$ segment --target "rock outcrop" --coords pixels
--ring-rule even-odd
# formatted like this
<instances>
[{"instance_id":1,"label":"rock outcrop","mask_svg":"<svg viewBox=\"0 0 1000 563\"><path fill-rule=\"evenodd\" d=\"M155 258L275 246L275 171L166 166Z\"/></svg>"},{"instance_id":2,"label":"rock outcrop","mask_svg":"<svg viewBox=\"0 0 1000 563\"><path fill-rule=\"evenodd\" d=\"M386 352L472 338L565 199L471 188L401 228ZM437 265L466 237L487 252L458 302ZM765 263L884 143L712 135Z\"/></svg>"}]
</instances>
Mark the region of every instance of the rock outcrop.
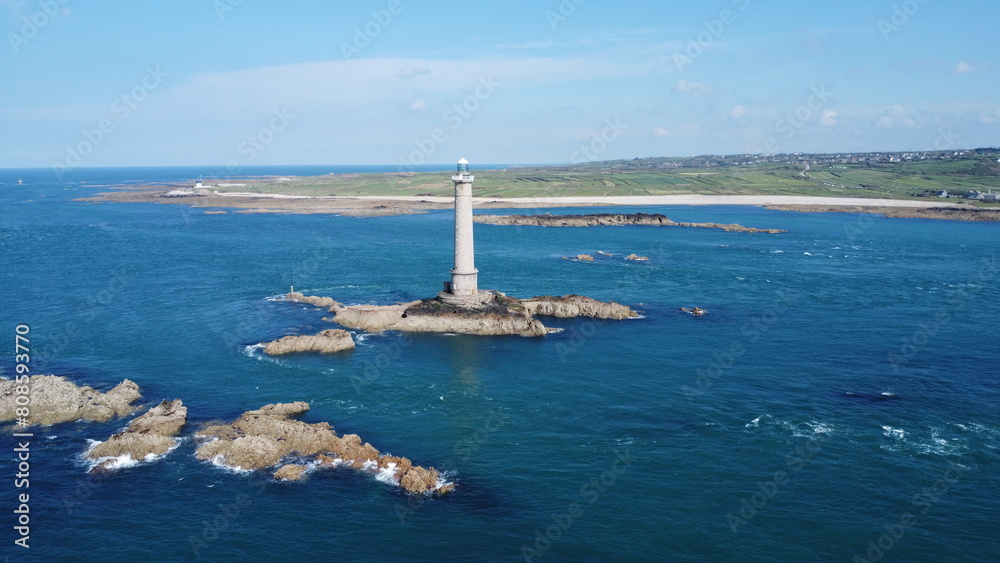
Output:
<instances>
[{"instance_id":1,"label":"rock outcrop","mask_svg":"<svg viewBox=\"0 0 1000 563\"><path fill-rule=\"evenodd\" d=\"M759 233L766 233L775 234L788 232L780 229L762 229L733 224L676 222L661 214L649 214L643 213L627 214L554 215L546 213L537 215L474 215L474 221L485 224L557 227L625 226L661 226L707 228L714 228L732 232Z\"/></svg>"},{"instance_id":2,"label":"rock outcrop","mask_svg":"<svg viewBox=\"0 0 1000 563\"><path fill-rule=\"evenodd\" d=\"M279 355L314 352L323 353L333 353L355 349L355 344L349 332L339 329L327 329L316 335L309 335L287 336L265 344L264 352L269 355Z\"/></svg>"},{"instance_id":3,"label":"rock outcrop","mask_svg":"<svg viewBox=\"0 0 1000 563\"><path fill-rule=\"evenodd\" d=\"M543 324L528 313L518 300L504 296L500 296L480 307L464 307L447 304L434 298L402 304L384 306L364 305L339 307L330 310L336 314L331 320L345 327L369 331L396 330L411 332L430 332L481 335L503 335L542 336L548 332Z\"/></svg>"},{"instance_id":4,"label":"rock outcrop","mask_svg":"<svg viewBox=\"0 0 1000 563\"><path fill-rule=\"evenodd\" d=\"M639 261L648 261L650 257L642 256L638 255L634 253L630 254L630 255L626 256L626 260Z\"/></svg>"},{"instance_id":5,"label":"rock outcrop","mask_svg":"<svg viewBox=\"0 0 1000 563\"><path fill-rule=\"evenodd\" d=\"M637 313L629 307L615 302L603 302L587 297L572 294L564 296L539 296L519 301L530 315L539 315L566 318L585 317L618 320L639 317Z\"/></svg>"},{"instance_id":6,"label":"rock outcrop","mask_svg":"<svg viewBox=\"0 0 1000 563\"><path fill-rule=\"evenodd\" d=\"M392 481L408 492L422 494L430 493L443 494L451 490L451 486L442 482L440 473L436 469L416 466L408 459L383 454L354 434L339 437L327 422L310 424L292 419L309 410L309 403L297 402L284 404L272 404L245 413L230 424L211 426L197 433L195 437L204 442L196 450L197 458L249 470L256 470L279 466L274 475L276 479L298 480L306 473L306 463L317 462L321 466L333 467L347 465L357 470L380 474L381 478ZM300 462L282 462L293 456L298 457Z\"/></svg>"},{"instance_id":7,"label":"rock outcrop","mask_svg":"<svg viewBox=\"0 0 1000 563\"><path fill-rule=\"evenodd\" d=\"M39 425L46 426L66 422L82 420L105 422L113 418L128 415L136 409L131 404L141 397L138 385L127 379L106 393L102 393L88 386L78 386L64 377L52 375L36 375L29 378L30 394L30 414L26 421L28 425ZM16 420L15 388L17 384L15 380L0 381L0 422Z\"/></svg>"},{"instance_id":8,"label":"rock outcrop","mask_svg":"<svg viewBox=\"0 0 1000 563\"><path fill-rule=\"evenodd\" d=\"M500 335L542 336L550 332L534 315L551 316L563 318L586 317L616 320L639 317L630 307L613 302L604 302L573 294L562 296L540 296L522 300L497 292L493 299L479 306L460 306L448 304L435 298L384 306L372 305L334 305L328 309L334 316L325 320L337 323L344 327L372 332L387 330L468 334L489 336Z\"/></svg>"},{"instance_id":9,"label":"rock outcrop","mask_svg":"<svg viewBox=\"0 0 1000 563\"><path fill-rule=\"evenodd\" d=\"M287 464L279 468L272 476L277 480L296 481L301 479L305 474L308 468L306 466L298 464Z\"/></svg>"},{"instance_id":10,"label":"rock outcrop","mask_svg":"<svg viewBox=\"0 0 1000 563\"><path fill-rule=\"evenodd\" d=\"M705 310L698 307L690 308L681 307L679 310L685 312L694 316L703 316L706 312Z\"/></svg>"},{"instance_id":11,"label":"rock outcrop","mask_svg":"<svg viewBox=\"0 0 1000 563\"><path fill-rule=\"evenodd\" d=\"M122 456L127 456L136 462L165 454L177 444L175 437L187 421L187 410L180 399L169 401L165 400L158 405L132 421L125 430L112 436L89 451L87 457L94 460L104 460L90 471L99 471L114 468Z\"/></svg>"},{"instance_id":12,"label":"rock outcrop","mask_svg":"<svg viewBox=\"0 0 1000 563\"><path fill-rule=\"evenodd\" d=\"M582 254L576 256L576 260L583 261L593 262L595 259L592 255Z\"/></svg>"},{"instance_id":13,"label":"rock outcrop","mask_svg":"<svg viewBox=\"0 0 1000 563\"><path fill-rule=\"evenodd\" d=\"M960 207L932 207L928 208L861 206L798 205L765 205L767 209L803 212L817 212L866 213L879 214L891 218L911 218L953 220L979 222L1000 222L1000 209L987 207L974 207L970 205L964 205Z\"/></svg>"},{"instance_id":14,"label":"rock outcrop","mask_svg":"<svg viewBox=\"0 0 1000 563\"><path fill-rule=\"evenodd\" d=\"M307 296L298 292L290 292L285 297L286 300L299 302L314 305L320 307L328 308L341 305L341 304L329 297Z\"/></svg>"}]
</instances>

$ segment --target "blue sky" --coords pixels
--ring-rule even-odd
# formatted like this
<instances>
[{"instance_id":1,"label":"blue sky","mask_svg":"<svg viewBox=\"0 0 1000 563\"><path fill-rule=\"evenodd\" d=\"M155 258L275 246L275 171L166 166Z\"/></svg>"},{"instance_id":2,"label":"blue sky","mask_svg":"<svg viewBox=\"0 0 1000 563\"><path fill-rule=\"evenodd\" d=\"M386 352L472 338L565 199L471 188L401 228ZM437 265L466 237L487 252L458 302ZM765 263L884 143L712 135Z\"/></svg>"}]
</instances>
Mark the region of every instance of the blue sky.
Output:
<instances>
[{"instance_id":1,"label":"blue sky","mask_svg":"<svg viewBox=\"0 0 1000 563\"><path fill-rule=\"evenodd\" d=\"M995 4L982 1L911 0L816 2L720 0L702 2L575 0L472 2L416 0L339 1L193 0L138 2L132 0L0 0L0 167L173 165L276 164L392 164L449 163L464 155L472 162L526 164L641 157L756 152L843 152L964 148L1000 145L1000 34L995 33Z\"/></svg>"}]
</instances>

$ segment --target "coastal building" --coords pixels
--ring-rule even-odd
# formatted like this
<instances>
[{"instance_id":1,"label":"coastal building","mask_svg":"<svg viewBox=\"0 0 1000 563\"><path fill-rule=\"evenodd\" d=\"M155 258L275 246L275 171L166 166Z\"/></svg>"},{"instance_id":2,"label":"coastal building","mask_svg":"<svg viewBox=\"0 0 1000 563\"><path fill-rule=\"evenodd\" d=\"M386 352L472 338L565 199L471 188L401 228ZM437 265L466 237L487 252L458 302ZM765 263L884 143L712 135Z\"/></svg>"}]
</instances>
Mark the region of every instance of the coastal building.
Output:
<instances>
[{"instance_id":1,"label":"coastal building","mask_svg":"<svg viewBox=\"0 0 1000 563\"><path fill-rule=\"evenodd\" d=\"M495 292L478 290L478 272L474 264L474 248L472 198L472 185L475 177L470 174L468 161L463 158L458 162L456 175L451 178L454 183L455 195L454 211L455 217L454 240L454 266L451 271L451 280L444 283L444 291L438 294L438 298L449 304L464 306L476 306L492 299Z\"/></svg>"}]
</instances>

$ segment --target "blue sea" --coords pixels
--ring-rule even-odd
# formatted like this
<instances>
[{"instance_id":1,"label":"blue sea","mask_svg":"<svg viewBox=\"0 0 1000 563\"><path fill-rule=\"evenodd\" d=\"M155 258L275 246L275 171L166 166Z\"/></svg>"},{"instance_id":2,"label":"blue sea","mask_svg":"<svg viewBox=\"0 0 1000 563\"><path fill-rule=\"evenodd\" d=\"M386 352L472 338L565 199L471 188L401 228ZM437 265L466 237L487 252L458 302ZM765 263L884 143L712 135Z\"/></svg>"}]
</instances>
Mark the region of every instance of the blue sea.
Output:
<instances>
[{"instance_id":1,"label":"blue sea","mask_svg":"<svg viewBox=\"0 0 1000 563\"><path fill-rule=\"evenodd\" d=\"M179 205L74 202L118 184L195 180L210 168L78 169L59 182L50 170L0 170L1 309L7 346L0 357L4 378L14 375L16 326L28 326L32 373L55 373L105 391L127 377L140 385L145 406L180 397L189 409L188 433L271 402L309 401L306 422L328 421L340 433L357 433L380 450L444 469L459 488L442 498L409 497L393 486L348 469L312 472L304 482L278 483L263 474L233 472L195 459L191 438L163 458L99 477L88 476L80 454L126 425L129 419L34 428L30 444L30 488L16 488L17 444L9 429L3 432L1 556L13 561L878 561L1000 561L1000 354L996 343L1000 307L1000 225L845 214L806 214L740 206L621 208L665 214L674 220L720 222L789 230L781 235L729 233L710 229L631 227L575 229L476 225L476 246L480 285L516 296L575 293L624 303L642 312L642 318L624 321L542 319L565 331L539 338L354 333L359 346L351 353L267 358L254 344L331 327L321 309L274 299L290 288L347 302L387 304L435 295L452 267L452 212L381 218L349 218L323 215L213 214ZM15 546L18 494L30 493L30 549ZM247 174L310 174L375 170L379 167L260 167ZM595 253L592 264L561 258ZM704 317L692 317L679 307L707 309ZM645 263L623 259L631 253L650 257Z\"/></svg>"}]
</instances>

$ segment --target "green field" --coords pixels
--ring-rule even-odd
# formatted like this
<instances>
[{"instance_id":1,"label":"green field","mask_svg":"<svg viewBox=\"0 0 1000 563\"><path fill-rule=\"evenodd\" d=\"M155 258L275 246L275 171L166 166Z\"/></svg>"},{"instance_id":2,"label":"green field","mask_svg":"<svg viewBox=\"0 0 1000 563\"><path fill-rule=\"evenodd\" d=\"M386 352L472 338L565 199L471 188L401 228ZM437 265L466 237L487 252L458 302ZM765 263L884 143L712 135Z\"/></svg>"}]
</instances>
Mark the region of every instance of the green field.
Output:
<instances>
[{"instance_id":1,"label":"green field","mask_svg":"<svg viewBox=\"0 0 1000 563\"><path fill-rule=\"evenodd\" d=\"M840 163L826 155L790 155L782 162L741 162L737 157L702 157L687 159L651 159L594 163L571 167L538 167L475 171L475 194L482 197L528 197L699 194L712 195L806 195L819 196L917 199L931 197L939 190L960 194L972 190L1000 189L1000 168L996 155L974 154L962 156L946 156L899 162ZM215 188L219 190L322 196L332 195L451 196L453 185L448 172L420 173L400 173L346 174L299 178L277 183L253 183L245 187Z\"/></svg>"}]
</instances>

